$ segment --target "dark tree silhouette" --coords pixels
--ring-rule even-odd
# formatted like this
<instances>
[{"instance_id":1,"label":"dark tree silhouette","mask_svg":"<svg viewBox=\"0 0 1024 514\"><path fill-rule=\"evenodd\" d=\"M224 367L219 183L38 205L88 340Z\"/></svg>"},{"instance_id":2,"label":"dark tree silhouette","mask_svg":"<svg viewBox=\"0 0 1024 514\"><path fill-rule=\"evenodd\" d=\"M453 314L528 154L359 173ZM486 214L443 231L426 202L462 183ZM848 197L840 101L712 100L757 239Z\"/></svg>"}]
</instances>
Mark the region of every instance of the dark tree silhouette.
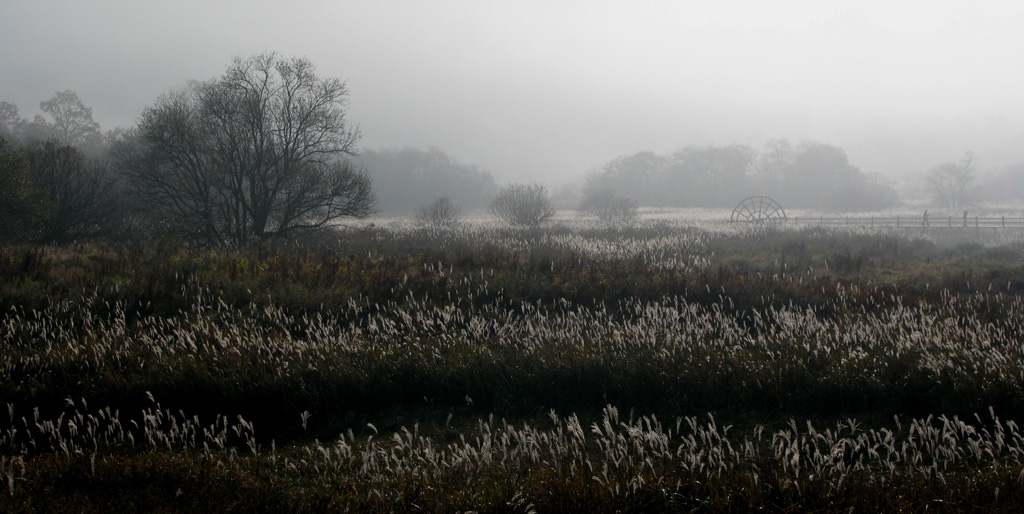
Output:
<instances>
[{"instance_id":1,"label":"dark tree silhouette","mask_svg":"<svg viewBox=\"0 0 1024 514\"><path fill-rule=\"evenodd\" d=\"M35 189L26 161L4 138L0 136L0 241L9 242L25 242L35 238L38 233L40 214L47 207L44 197Z\"/></svg>"},{"instance_id":2,"label":"dark tree silhouette","mask_svg":"<svg viewBox=\"0 0 1024 514\"><path fill-rule=\"evenodd\" d=\"M49 140L31 146L25 154L31 178L36 189L45 198L47 206L44 212L40 212L41 230L37 237L38 242L50 244L63 244L79 240L97 238L106 234L110 224L118 209L114 199L115 182L111 174L97 162L89 160L76 148L56 140Z\"/></svg>"},{"instance_id":3,"label":"dark tree silhouette","mask_svg":"<svg viewBox=\"0 0 1024 514\"><path fill-rule=\"evenodd\" d=\"M369 179L346 158L353 154L360 132L346 120L347 88L339 79L317 77L313 64L302 58L285 59L273 54L261 54L245 59L236 59L221 78L207 82L196 82L164 97L143 112L133 144L125 145L120 159L134 187L151 205L160 225L185 237L210 244L244 245L255 240L278 237L324 228L343 217L369 215L375 200Z\"/></svg>"}]
</instances>

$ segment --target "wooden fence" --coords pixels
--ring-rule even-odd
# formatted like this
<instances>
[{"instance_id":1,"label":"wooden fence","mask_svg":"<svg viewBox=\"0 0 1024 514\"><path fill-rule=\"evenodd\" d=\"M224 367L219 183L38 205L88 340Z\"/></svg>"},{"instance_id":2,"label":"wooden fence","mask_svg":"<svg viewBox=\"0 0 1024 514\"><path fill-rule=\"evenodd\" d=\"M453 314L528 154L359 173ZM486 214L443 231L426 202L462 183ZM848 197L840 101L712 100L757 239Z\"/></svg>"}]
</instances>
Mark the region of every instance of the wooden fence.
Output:
<instances>
[{"instance_id":1,"label":"wooden fence","mask_svg":"<svg viewBox=\"0 0 1024 514\"><path fill-rule=\"evenodd\" d=\"M1024 231L1024 218L1016 217L992 217L970 216L940 216L892 217L792 217L771 219L770 222L778 222L788 225L814 225L832 227L853 227L877 229L958 230L970 229L983 230L1015 229Z\"/></svg>"}]
</instances>

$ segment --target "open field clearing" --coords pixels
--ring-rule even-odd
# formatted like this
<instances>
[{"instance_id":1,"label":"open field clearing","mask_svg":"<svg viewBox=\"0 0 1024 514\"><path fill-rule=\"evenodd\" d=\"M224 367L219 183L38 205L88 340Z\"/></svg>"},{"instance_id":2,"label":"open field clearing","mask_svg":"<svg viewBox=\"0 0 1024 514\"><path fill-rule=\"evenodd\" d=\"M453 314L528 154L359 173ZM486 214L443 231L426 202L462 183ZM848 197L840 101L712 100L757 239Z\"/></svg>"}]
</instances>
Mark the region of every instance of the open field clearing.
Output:
<instances>
[{"instance_id":1,"label":"open field clearing","mask_svg":"<svg viewBox=\"0 0 1024 514\"><path fill-rule=\"evenodd\" d=\"M708 221L704 224L650 217L633 228L608 230L583 219L564 219L542 229L514 230L479 220L455 230L426 230L396 219L378 221L306 247L235 251L190 251L162 245L115 250L0 247L0 480L0 510L12 512L150 510L527 512L702 511L1020 511L1024 506L1024 360L1024 264L1021 245L1008 237L980 242L820 228L776 230Z\"/></svg>"}]
</instances>

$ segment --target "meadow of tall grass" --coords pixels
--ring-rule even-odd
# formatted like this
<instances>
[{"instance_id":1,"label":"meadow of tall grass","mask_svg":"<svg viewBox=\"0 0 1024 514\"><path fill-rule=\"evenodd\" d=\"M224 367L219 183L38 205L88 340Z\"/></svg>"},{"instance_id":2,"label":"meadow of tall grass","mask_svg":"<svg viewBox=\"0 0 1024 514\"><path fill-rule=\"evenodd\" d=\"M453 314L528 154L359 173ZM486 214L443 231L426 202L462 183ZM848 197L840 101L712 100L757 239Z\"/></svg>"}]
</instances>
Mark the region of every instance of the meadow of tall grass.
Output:
<instances>
[{"instance_id":1,"label":"meadow of tall grass","mask_svg":"<svg viewBox=\"0 0 1024 514\"><path fill-rule=\"evenodd\" d=\"M0 247L0 411L0 510L13 512L202 511L528 512L697 511L1020 511L1024 506L1024 435L1017 424L1024 414L1024 267L1019 243L945 241L898 234L692 225L656 220L628 229L611 230L570 221L525 231L479 223L441 231L384 223L293 246L239 250L188 250L166 240L124 249Z\"/></svg>"}]
</instances>

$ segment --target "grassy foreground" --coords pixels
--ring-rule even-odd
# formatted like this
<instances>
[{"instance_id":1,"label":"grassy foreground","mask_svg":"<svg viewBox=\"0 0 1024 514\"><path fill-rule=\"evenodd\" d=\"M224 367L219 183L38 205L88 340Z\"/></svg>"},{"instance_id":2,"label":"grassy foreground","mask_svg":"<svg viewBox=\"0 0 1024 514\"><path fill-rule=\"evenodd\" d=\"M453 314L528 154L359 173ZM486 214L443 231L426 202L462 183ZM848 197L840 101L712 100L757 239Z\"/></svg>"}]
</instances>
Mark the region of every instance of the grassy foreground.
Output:
<instances>
[{"instance_id":1,"label":"grassy foreground","mask_svg":"<svg viewBox=\"0 0 1024 514\"><path fill-rule=\"evenodd\" d=\"M1024 437L1015 421L1024 416L1022 253L1018 246L946 245L888 235L764 231L716 232L684 227L650 226L626 232L559 228L528 232L480 228L461 233L389 229L351 233L316 251L283 249L239 252L188 251L165 245L118 250L0 247L0 420L0 510L15 512L285 511L448 512L786 511L790 512L1024 510Z\"/></svg>"}]
</instances>

